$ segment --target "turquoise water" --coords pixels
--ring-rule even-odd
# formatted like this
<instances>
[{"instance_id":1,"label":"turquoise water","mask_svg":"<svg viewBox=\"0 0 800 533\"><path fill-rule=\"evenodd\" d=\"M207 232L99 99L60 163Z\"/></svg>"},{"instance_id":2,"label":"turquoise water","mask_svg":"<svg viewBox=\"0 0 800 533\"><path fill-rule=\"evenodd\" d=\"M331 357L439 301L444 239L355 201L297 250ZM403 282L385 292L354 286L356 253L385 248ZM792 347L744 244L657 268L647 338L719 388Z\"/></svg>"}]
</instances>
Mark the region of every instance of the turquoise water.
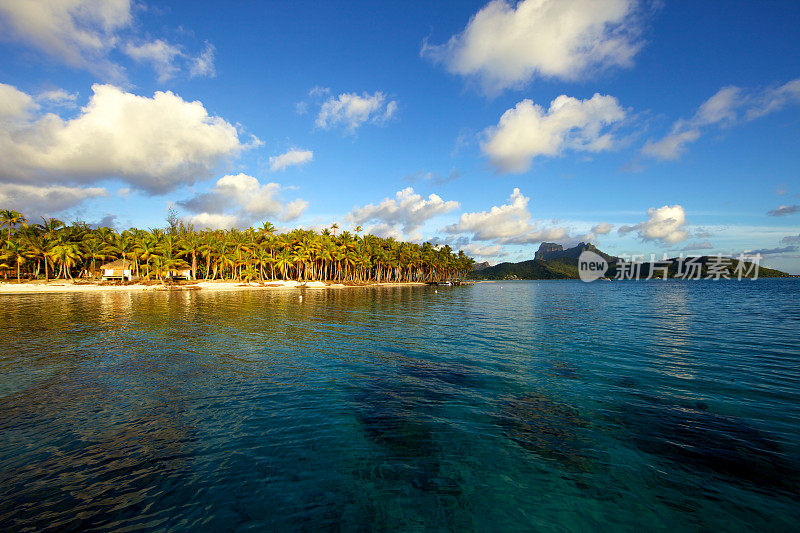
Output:
<instances>
[{"instance_id":1,"label":"turquoise water","mask_svg":"<svg viewBox=\"0 0 800 533\"><path fill-rule=\"evenodd\" d=\"M0 297L0 529L221 530L508 530L579 531L599 528L673 530L791 530L800 520L800 279L730 282L507 282L448 288L378 288L335 291L22 295Z\"/></svg>"}]
</instances>

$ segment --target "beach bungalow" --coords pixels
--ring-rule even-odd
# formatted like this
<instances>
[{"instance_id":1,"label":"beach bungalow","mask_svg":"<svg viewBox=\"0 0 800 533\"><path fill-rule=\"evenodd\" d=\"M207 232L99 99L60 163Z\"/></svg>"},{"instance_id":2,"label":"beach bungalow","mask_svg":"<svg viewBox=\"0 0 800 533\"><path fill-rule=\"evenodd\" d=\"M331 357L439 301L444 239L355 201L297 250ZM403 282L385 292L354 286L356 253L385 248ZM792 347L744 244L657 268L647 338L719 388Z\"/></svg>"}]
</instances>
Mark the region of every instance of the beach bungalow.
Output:
<instances>
[{"instance_id":1,"label":"beach bungalow","mask_svg":"<svg viewBox=\"0 0 800 533\"><path fill-rule=\"evenodd\" d=\"M191 268L187 267L179 267L175 269L170 270L168 277L174 280L179 279L189 280L193 279L192 272Z\"/></svg>"},{"instance_id":2,"label":"beach bungalow","mask_svg":"<svg viewBox=\"0 0 800 533\"><path fill-rule=\"evenodd\" d=\"M132 267L133 269L133 263L126 259L118 259L118 260L102 265L100 268L103 273L102 280L106 281L109 280L124 280L131 281L134 277Z\"/></svg>"}]
</instances>

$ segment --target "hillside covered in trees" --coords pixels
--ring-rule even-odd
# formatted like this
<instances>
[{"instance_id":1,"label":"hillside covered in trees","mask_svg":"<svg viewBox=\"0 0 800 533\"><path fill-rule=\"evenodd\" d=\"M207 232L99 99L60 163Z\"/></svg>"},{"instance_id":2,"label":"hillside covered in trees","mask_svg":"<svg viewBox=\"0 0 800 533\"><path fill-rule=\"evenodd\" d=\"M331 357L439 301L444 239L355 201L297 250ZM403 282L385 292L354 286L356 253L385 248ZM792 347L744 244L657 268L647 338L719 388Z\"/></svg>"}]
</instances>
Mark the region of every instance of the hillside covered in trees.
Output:
<instances>
[{"instance_id":1,"label":"hillside covered in trees","mask_svg":"<svg viewBox=\"0 0 800 533\"><path fill-rule=\"evenodd\" d=\"M102 263L120 259L129 260L137 278L164 280L176 268L190 268L196 279L220 279L242 281L288 279L303 281L382 282L440 281L453 277L465 277L475 262L461 251L456 253L448 246L436 247L429 243L418 244L370 235L358 235L360 227L353 234L345 230L336 235L337 224L318 232L298 229L277 235L273 224L266 222L258 228L196 231L184 224L171 214L166 228L145 230L133 228L120 232L108 227L94 228L84 223L76 222L69 225L52 217L34 225L18 212L3 209L0 213L0 278L22 280L61 278L99 278Z\"/></svg>"},{"instance_id":2,"label":"hillside covered in trees","mask_svg":"<svg viewBox=\"0 0 800 533\"><path fill-rule=\"evenodd\" d=\"M534 259L515 263L506 262L469 273L469 278L481 280L508 280L515 279L534 280L557 279L579 279L578 258L583 251L589 250L603 257L610 264L605 276L609 278L616 278L622 266L621 259L605 253L590 244L582 243L572 248L565 249L552 243L542 243ZM696 266L688 267L685 260L682 265L680 258L674 258L658 262L654 268L648 263L642 263L638 269L637 278L642 279L653 277L662 278L665 272L668 278L680 277L688 268L696 268L696 274L705 279L712 272L717 258L713 256L699 256L692 261ZM759 265L758 277L766 278L781 277L790 277L787 273ZM725 277L738 277L739 261L732 257L725 268ZM752 263L745 263L741 268L745 277L753 277Z\"/></svg>"}]
</instances>

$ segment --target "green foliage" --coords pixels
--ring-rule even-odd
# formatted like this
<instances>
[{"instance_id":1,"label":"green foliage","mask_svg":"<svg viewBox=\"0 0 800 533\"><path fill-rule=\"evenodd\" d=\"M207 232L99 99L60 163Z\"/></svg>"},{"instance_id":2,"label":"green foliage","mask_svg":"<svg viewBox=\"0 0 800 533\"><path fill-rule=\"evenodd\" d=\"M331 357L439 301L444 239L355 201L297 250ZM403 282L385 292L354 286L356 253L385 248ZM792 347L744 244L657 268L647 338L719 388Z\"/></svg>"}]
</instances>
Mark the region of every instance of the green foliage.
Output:
<instances>
[{"instance_id":1,"label":"green foliage","mask_svg":"<svg viewBox=\"0 0 800 533\"><path fill-rule=\"evenodd\" d=\"M41 224L28 225L23 216L13 211L0 211L0 227L7 229L0 247L0 276L17 278L82 277L100 277L99 268L103 263L123 258L131 262L136 277L165 279L176 269L190 268L195 278L259 281L270 279L322 280L342 282L387 282L440 281L455 277L465 278L475 262L462 252L454 253L449 246L438 248L428 242L421 245L368 235L352 234L344 230L339 236L330 231L319 233L300 229L276 235L274 226L267 221L258 228L196 231L179 220L173 210L169 212L167 229L144 230L133 228L118 233L111 228L93 228L78 222L68 226L56 219L43 219Z\"/></svg>"},{"instance_id":2,"label":"green foliage","mask_svg":"<svg viewBox=\"0 0 800 533\"><path fill-rule=\"evenodd\" d=\"M502 263L485 269L470 273L469 278L474 279L494 280L517 279L539 280L548 279L578 279L578 258L580 251L580 247L575 247L552 255L556 258L545 260L532 260L515 263ZM705 278L712 274L708 267L718 258L711 256L703 256L696 259L699 269L700 277ZM609 260L610 266L606 276L610 278L617 278L618 266L618 259L603 253L592 247L592 250ZM678 259L673 258L662 264L667 267L667 274L669 278L675 278L680 276L680 263ZM788 277L789 274L770 268L759 266L758 271L758 278ZM726 270L726 277L737 278L739 274L737 259L731 259ZM648 263L644 263L640 268L639 279L646 279L651 276L650 268ZM743 277L753 277L754 270L749 262L742 267ZM651 277L662 278L663 272L656 267Z\"/></svg>"}]
</instances>

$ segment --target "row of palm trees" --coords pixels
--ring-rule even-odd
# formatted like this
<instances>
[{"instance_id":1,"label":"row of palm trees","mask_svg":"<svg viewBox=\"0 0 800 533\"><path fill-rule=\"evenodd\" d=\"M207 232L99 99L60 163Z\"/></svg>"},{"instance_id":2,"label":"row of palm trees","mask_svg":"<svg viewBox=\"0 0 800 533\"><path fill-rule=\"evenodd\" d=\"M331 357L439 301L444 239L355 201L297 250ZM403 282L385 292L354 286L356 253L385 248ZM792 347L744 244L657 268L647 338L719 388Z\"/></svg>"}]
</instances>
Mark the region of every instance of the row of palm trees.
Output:
<instances>
[{"instance_id":1,"label":"row of palm trees","mask_svg":"<svg viewBox=\"0 0 800 533\"><path fill-rule=\"evenodd\" d=\"M319 232L298 229L277 235L274 226L267 221L260 228L196 231L172 220L168 229L141 230L134 228L119 233L108 227L93 228L79 221L69 225L55 218L42 219L42 223L32 224L19 212L4 209L0 214L0 228L6 229L0 249L0 272L5 279L57 279L81 277L95 278L100 276L99 267L105 262L121 259L129 261L135 277L164 280L176 269L191 268L194 278L246 281L286 280L352 282L386 282L441 281L455 277L463 278L472 268L473 260L460 251L456 255L449 246L436 247L430 243L418 244L366 235L344 231L336 235L338 224Z\"/></svg>"}]
</instances>

